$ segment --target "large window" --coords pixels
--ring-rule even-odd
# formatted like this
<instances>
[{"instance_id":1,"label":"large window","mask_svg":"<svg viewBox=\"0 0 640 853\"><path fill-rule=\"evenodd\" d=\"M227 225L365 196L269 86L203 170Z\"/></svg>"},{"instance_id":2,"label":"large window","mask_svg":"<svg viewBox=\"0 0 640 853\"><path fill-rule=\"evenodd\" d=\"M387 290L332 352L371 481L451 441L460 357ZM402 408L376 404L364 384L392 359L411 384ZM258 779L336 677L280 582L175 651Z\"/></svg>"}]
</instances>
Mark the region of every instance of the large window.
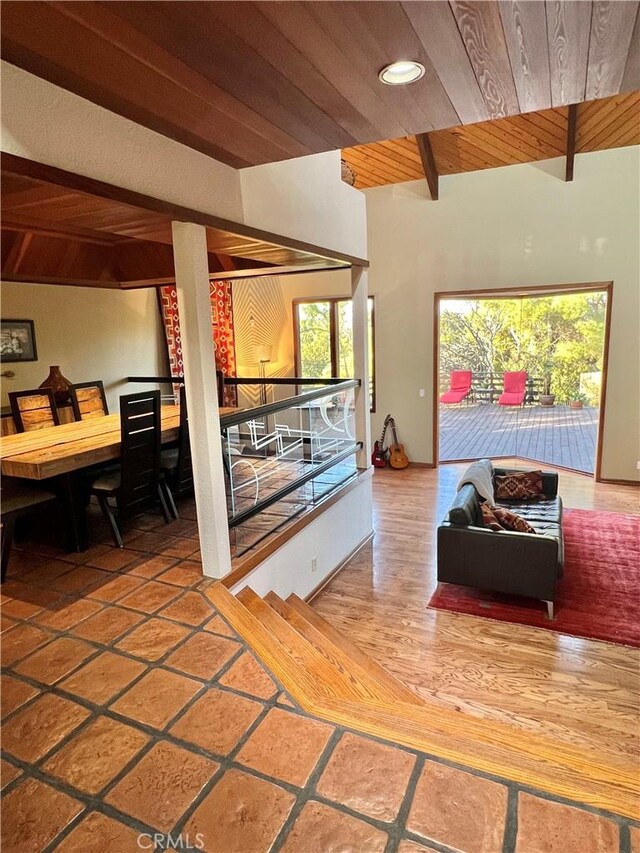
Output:
<instances>
[{"instance_id":1,"label":"large window","mask_svg":"<svg viewBox=\"0 0 640 853\"><path fill-rule=\"evenodd\" d=\"M596 470L601 389L604 383L606 334L609 291L596 285L580 292L577 287L566 292L535 289L528 293L487 296L482 293L438 299L439 329L439 460L444 461L489 457L519 457L591 474Z\"/></svg>"},{"instance_id":2,"label":"large window","mask_svg":"<svg viewBox=\"0 0 640 853\"><path fill-rule=\"evenodd\" d=\"M294 311L296 375L305 378L353 378L354 372L352 314L352 300L344 298L328 298L324 299L294 300ZM368 332L369 354L370 397L371 412L375 411L375 342L374 296L368 297Z\"/></svg>"}]
</instances>

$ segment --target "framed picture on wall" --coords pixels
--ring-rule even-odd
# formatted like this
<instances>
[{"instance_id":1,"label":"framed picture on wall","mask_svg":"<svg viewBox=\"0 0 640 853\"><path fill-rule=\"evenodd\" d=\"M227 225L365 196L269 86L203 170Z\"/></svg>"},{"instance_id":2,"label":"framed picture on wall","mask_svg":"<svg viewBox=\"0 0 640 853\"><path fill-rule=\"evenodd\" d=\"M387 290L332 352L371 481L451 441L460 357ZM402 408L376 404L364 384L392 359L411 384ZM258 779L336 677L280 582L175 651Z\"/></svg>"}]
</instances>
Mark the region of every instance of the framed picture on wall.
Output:
<instances>
[{"instance_id":1,"label":"framed picture on wall","mask_svg":"<svg viewBox=\"0 0 640 853\"><path fill-rule=\"evenodd\" d=\"M37 360L37 354L34 325L33 320L0 319L0 361L5 362L28 362Z\"/></svg>"}]
</instances>

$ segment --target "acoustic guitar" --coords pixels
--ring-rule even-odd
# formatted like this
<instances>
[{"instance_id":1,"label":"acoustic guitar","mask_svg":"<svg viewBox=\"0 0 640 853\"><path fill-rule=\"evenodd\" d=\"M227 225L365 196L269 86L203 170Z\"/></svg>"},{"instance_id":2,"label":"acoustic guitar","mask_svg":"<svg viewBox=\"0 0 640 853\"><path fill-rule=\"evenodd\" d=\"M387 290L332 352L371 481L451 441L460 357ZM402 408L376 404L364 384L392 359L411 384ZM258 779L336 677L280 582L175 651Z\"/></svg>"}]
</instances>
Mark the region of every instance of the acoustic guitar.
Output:
<instances>
[{"instance_id":1,"label":"acoustic guitar","mask_svg":"<svg viewBox=\"0 0 640 853\"><path fill-rule=\"evenodd\" d=\"M391 416L390 421L391 428L393 435L393 444L390 445L389 450L389 465L395 469L405 469L410 463L404 449L404 445L400 444L398 440L397 432L394 418Z\"/></svg>"},{"instance_id":2,"label":"acoustic guitar","mask_svg":"<svg viewBox=\"0 0 640 853\"><path fill-rule=\"evenodd\" d=\"M385 419L380 439L375 441L371 459L373 466L377 468L384 468L387 463L387 458L388 452L384 446L387 428L389 423L390 415L387 415Z\"/></svg>"}]
</instances>

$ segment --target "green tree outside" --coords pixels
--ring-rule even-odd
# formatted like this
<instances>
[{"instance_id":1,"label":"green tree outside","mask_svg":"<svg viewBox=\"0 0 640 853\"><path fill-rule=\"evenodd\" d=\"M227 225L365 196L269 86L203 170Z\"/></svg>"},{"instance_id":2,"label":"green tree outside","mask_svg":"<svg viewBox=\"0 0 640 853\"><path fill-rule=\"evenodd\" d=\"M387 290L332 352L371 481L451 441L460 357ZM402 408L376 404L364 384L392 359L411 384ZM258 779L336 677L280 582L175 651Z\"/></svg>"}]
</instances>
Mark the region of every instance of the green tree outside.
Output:
<instances>
[{"instance_id":1,"label":"green tree outside","mask_svg":"<svg viewBox=\"0 0 640 853\"><path fill-rule=\"evenodd\" d=\"M450 371L456 369L470 369L476 373L524 370L531 376L547 379L550 393L555 394L557 403L566 403L581 397L590 405L598 405L599 385L589 374L599 374L602 368L606 299L604 292L540 297L527 297L511 299L456 300L450 303L443 302L440 320L440 363L445 389Z\"/></svg>"},{"instance_id":2,"label":"green tree outside","mask_svg":"<svg viewBox=\"0 0 640 853\"><path fill-rule=\"evenodd\" d=\"M319 301L299 304L298 322L299 332L301 377L331 378L331 348L330 341L331 307L330 303Z\"/></svg>"}]
</instances>

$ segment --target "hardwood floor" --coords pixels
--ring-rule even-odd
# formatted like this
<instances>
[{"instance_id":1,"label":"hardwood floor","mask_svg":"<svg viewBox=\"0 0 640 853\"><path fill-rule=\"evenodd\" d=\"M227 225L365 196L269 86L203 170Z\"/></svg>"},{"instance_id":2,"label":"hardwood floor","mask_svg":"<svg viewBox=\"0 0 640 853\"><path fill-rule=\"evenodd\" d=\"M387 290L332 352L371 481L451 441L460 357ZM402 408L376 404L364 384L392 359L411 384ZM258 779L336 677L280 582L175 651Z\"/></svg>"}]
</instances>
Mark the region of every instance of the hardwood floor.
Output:
<instances>
[{"instance_id":1,"label":"hardwood floor","mask_svg":"<svg viewBox=\"0 0 640 853\"><path fill-rule=\"evenodd\" d=\"M638 755L640 724L639 651L622 646L572 637L534 628L427 609L427 603L435 587L435 531L451 500L463 465L442 465L438 470L410 468L405 471L377 470L374 479L375 539L315 598L312 607L425 699L483 718L514 723L524 731L542 733L562 741L620 756ZM567 507L600 509L640 514L640 492L634 487L597 484L587 477L560 471L560 491Z\"/></svg>"}]
</instances>

